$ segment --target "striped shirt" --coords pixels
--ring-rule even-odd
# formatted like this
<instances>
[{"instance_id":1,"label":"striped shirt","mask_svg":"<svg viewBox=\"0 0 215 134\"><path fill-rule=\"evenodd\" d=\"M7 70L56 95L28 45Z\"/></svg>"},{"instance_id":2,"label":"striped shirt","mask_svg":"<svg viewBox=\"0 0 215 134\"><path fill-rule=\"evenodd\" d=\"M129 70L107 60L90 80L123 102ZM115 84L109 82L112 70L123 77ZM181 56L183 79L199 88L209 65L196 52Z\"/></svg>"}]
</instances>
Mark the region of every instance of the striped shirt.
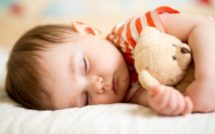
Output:
<instances>
[{"instance_id":1,"label":"striped shirt","mask_svg":"<svg viewBox=\"0 0 215 134\"><path fill-rule=\"evenodd\" d=\"M143 15L137 16L123 22L116 24L109 35L108 33L107 39L111 41L122 53L128 65L129 71L130 71L131 89L136 89L140 88L140 86L138 82L138 79L137 74L134 68L134 64L133 51L139 38L141 31L147 26L155 27L159 29L162 32L166 32L165 28L162 23L159 17L159 14L166 13L178 13L180 12L170 7L164 6L162 6L147 12ZM134 93L129 93L132 94L127 96L130 96L134 94ZM137 90L132 90L132 92L134 92Z\"/></svg>"}]
</instances>

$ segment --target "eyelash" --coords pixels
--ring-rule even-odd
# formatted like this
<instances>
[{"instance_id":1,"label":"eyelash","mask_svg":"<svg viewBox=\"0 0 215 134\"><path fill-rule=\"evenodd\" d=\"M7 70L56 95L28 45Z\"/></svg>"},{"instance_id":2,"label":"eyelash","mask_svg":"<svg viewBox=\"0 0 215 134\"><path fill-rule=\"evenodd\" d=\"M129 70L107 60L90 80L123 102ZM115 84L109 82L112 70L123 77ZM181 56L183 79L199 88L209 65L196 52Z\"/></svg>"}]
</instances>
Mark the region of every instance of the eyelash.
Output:
<instances>
[{"instance_id":1,"label":"eyelash","mask_svg":"<svg viewBox=\"0 0 215 134\"><path fill-rule=\"evenodd\" d=\"M85 74L87 74L88 66L85 58L83 56L84 68Z\"/></svg>"},{"instance_id":2,"label":"eyelash","mask_svg":"<svg viewBox=\"0 0 215 134\"><path fill-rule=\"evenodd\" d=\"M89 101L89 97L88 92L85 93L86 97L86 100L85 105L88 105Z\"/></svg>"},{"instance_id":3,"label":"eyelash","mask_svg":"<svg viewBox=\"0 0 215 134\"><path fill-rule=\"evenodd\" d=\"M89 66L87 61L86 61L85 57L83 57L84 69L85 76L88 72L88 67L89 69L88 65ZM89 101L89 96L88 92L85 92L85 94L86 100L85 105L88 105Z\"/></svg>"}]
</instances>

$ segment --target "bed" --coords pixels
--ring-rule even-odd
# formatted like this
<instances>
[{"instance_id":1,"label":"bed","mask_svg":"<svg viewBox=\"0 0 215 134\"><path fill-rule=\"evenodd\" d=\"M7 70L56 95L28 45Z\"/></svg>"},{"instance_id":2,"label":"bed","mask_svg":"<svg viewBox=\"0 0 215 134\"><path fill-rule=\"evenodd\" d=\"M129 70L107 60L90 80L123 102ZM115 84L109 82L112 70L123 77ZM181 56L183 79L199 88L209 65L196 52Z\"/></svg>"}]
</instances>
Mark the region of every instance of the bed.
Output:
<instances>
[{"instance_id":1,"label":"bed","mask_svg":"<svg viewBox=\"0 0 215 134\"><path fill-rule=\"evenodd\" d=\"M9 51L0 48L0 134L20 134L18 133L27 134L87 134L133 134L199 134L215 134L215 113L197 113L184 116L170 117L160 116L158 115L148 108L134 104L121 104L123 103L104 105L99 105L89 106L81 108L73 108L61 110L52 111L48 110L44 111L30 110L22 107L10 99L5 92L4 87L4 82L6 71L5 67L8 56Z\"/></svg>"},{"instance_id":2,"label":"bed","mask_svg":"<svg viewBox=\"0 0 215 134\"><path fill-rule=\"evenodd\" d=\"M4 88L4 81L6 73L6 69L5 67L9 53L8 47L11 48L15 40L25 31L38 23L37 19L48 15L52 17L56 17L58 22L62 22L63 19L57 17L56 15L63 16L63 12L56 12L56 8L59 4L62 5L65 0L59 0L61 3L51 4L49 10L45 10L43 3L47 4L47 1L30 1L19 0L28 3L24 3L25 11L21 19L15 15L2 12L0 12L0 18L1 22L0 29L0 134L79 134L215 134L215 112L202 114L200 113L191 114L184 116L171 117L159 116L151 110L149 108L133 104L121 104L123 103L104 105L97 105L80 108L72 108L63 110L49 111L41 111L25 109L10 99L7 95ZM141 13L148 8L152 8L158 4L171 4L184 10L181 11L196 13L201 13L215 17L214 7L208 7L200 8L195 5L193 6L190 5L194 0L188 2L185 0L172 2L166 0L155 2L145 0L137 1L121 1L109 0L101 7L94 8L95 3L102 2L98 0L93 2L89 0L84 4L79 1L73 1L69 4L64 5L64 8L59 8L61 9L76 10L67 13L70 17L67 17L66 23L71 21L72 13L76 13L82 11L80 8L72 8L66 5L71 5L74 3L79 5L84 5L84 10L87 2L92 8L83 12L81 17L91 24L95 24L99 29L103 28L102 32L107 33L112 27L118 21L133 15ZM45 23L50 22L45 19ZM7 4L6 1L2 1L3 3ZM86 16L83 15L86 11ZM1 2L1 8L3 7Z\"/></svg>"}]
</instances>

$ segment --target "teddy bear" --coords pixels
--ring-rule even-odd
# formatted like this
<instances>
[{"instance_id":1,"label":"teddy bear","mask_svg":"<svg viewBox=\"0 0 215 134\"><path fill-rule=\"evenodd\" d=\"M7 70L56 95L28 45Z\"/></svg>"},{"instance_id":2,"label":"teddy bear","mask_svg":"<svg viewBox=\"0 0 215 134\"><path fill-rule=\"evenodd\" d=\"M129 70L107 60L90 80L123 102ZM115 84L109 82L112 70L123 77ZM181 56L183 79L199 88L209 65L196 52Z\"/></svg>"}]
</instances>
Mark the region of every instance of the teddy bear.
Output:
<instances>
[{"instance_id":1,"label":"teddy bear","mask_svg":"<svg viewBox=\"0 0 215 134\"><path fill-rule=\"evenodd\" d=\"M134 50L134 65L137 72L139 81L142 87L148 90L154 86L160 84L171 86L176 86L181 90L187 86L193 79L193 68L189 69L190 65L191 67L192 59L191 50L188 44L184 43L176 37L159 31L157 28L151 27L146 27L141 33L138 41ZM184 78L185 74L187 76ZM184 81L182 82L183 77Z\"/></svg>"}]
</instances>

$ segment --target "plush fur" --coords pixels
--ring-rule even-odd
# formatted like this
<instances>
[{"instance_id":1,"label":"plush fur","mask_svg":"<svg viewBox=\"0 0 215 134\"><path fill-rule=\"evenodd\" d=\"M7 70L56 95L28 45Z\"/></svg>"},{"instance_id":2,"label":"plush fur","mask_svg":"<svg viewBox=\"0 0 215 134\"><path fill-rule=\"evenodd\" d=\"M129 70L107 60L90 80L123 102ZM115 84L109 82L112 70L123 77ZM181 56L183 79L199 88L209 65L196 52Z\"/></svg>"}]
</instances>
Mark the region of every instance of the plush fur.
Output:
<instances>
[{"instance_id":1,"label":"plush fur","mask_svg":"<svg viewBox=\"0 0 215 134\"><path fill-rule=\"evenodd\" d=\"M173 86L180 82L186 73L187 70L192 60L191 51L191 50L187 44L182 42L177 38L171 35L164 33L160 32L158 29L151 27L146 27L141 33L141 34L134 51L135 65L136 70L139 76L139 80L144 89L149 89L157 84L162 84L166 85Z\"/></svg>"}]
</instances>

